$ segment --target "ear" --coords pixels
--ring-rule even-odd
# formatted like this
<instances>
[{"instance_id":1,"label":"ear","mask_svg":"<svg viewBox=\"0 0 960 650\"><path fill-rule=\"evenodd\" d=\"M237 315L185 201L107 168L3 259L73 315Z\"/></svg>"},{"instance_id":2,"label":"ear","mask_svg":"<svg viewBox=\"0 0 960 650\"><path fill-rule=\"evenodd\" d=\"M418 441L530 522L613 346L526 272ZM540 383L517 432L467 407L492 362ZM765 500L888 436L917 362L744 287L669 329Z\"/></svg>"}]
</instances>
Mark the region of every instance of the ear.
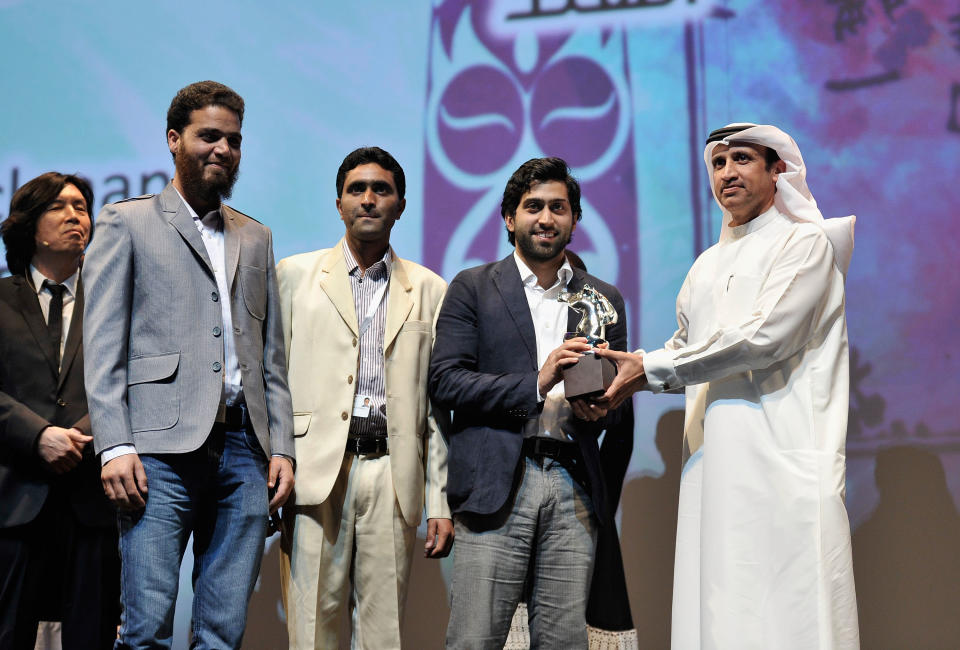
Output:
<instances>
[{"instance_id":1,"label":"ear","mask_svg":"<svg viewBox=\"0 0 960 650\"><path fill-rule=\"evenodd\" d=\"M342 210L341 199L338 197L335 202L337 210L341 217L341 219L343 218L343 214Z\"/></svg>"},{"instance_id":2,"label":"ear","mask_svg":"<svg viewBox=\"0 0 960 650\"><path fill-rule=\"evenodd\" d=\"M786 165L785 161L781 159L776 162L773 167L774 176L772 177L775 183L778 179L779 174L786 172Z\"/></svg>"},{"instance_id":3,"label":"ear","mask_svg":"<svg viewBox=\"0 0 960 650\"><path fill-rule=\"evenodd\" d=\"M515 214L509 214L509 213L503 216L508 232L515 232Z\"/></svg>"},{"instance_id":4,"label":"ear","mask_svg":"<svg viewBox=\"0 0 960 650\"><path fill-rule=\"evenodd\" d=\"M405 208L406 204L406 202L405 197L404 199L400 199L398 203L398 208L396 217L397 221L401 216Z\"/></svg>"},{"instance_id":5,"label":"ear","mask_svg":"<svg viewBox=\"0 0 960 650\"><path fill-rule=\"evenodd\" d=\"M169 151L173 154L176 154L178 149L181 136L176 130L170 129L167 133L167 139Z\"/></svg>"}]
</instances>

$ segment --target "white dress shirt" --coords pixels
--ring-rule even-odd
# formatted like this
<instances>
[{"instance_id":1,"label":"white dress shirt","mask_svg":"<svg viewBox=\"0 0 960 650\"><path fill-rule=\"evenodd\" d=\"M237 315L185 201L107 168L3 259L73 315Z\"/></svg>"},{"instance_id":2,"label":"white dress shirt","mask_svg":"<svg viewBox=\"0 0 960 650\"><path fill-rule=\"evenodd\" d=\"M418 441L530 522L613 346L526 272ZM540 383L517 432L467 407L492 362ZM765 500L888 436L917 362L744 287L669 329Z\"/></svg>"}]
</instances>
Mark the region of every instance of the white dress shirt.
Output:
<instances>
[{"instance_id":1,"label":"white dress shirt","mask_svg":"<svg viewBox=\"0 0 960 650\"><path fill-rule=\"evenodd\" d=\"M566 257L558 272L558 276L553 285L546 289L540 286L536 275L515 252L514 258L518 268L534 325L536 337L538 368L542 367L550 353L563 343L568 321L569 305L558 300L559 293L565 289L574 273ZM537 400L545 404L539 418L536 435L558 438L569 439L568 435L564 434L562 425L571 416L571 409L564 395L564 381L559 381L544 398L537 390Z\"/></svg>"},{"instance_id":2,"label":"white dress shirt","mask_svg":"<svg viewBox=\"0 0 960 650\"><path fill-rule=\"evenodd\" d=\"M219 294L225 298L220 302L222 317L222 338L224 350L223 382L224 386L224 400L227 405L236 405L243 402L241 374L233 334L232 315L229 297L231 293L226 281L223 220L219 209L208 213L201 219L194 210L178 191L201 236L214 272Z\"/></svg>"},{"instance_id":3,"label":"white dress shirt","mask_svg":"<svg viewBox=\"0 0 960 650\"><path fill-rule=\"evenodd\" d=\"M75 271L72 275L62 282L58 283L46 277L31 264L29 268L31 283L37 295L45 323L49 321L49 310L52 297L52 292L43 284L45 280L53 284L60 284L64 286L62 317L62 328L59 349L61 362L63 357L65 342L69 332L76 297L76 293L79 271Z\"/></svg>"}]
</instances>

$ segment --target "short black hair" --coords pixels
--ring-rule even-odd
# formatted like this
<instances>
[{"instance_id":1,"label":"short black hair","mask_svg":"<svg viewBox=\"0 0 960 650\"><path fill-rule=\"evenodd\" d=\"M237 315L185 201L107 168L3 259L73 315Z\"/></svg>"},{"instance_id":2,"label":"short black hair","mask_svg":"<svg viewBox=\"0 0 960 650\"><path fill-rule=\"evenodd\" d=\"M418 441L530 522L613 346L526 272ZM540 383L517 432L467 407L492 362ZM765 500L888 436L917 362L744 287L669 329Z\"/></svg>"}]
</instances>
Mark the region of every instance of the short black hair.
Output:
<instances>
[{"instance_id":1,"label":"short black hair","mask_svg":"<svg viewBox=\"0 0 960 650\"><path fill-rule=\"evenodd\" d=\"M182 134L184 129L190 122L190 115L192 111L202 109L208 106L221 106L233 111L237 116L242 127L244 113L244 101L241 96L229 87L218 82L208 80L193 83L179 90L173 99L167 113L167 122L166 133L172 130Z\"/></svg>"},{"instance_id":2,"label":"short black hair","mask_svg":"<svg viewBox=\"0 0 960 650\"><path fill-rule=\"evenodd\" d=\"M513 174L506 184L501 203L501 214L504 218L515 215L521 199L534 185L554 181L566 184L568 198L575 221L579 221L583 217L580 203L581 191L578 181L573 177L567 164L563 159L556 157L532 158L522 164ZM507 229L508 242L515 246L515 235Z\"/></svg>"},{"instance_id":3,"label":"short black hair","mask_svg":"<svg viewBox=\"0 0 960 650\"><path fill-rule=\"evenodd\" d=\"M767 147L763 145L759 145L764 147L764 156L767 170L771 169L771 167L781 160L781 159L776 150L770 147Z\"/></svg>"},{"instance_id":4,"label":"short black hair","mask_svg":"<svg viewBox=\"0 0 960 650\"><path fill-rule=\"evenodd\" d=\"M358 148L348 154L341 163L336 176L336 189L338 198L342 196L346 176L352 169L365 164L375 163L384 169L392 173L394 179L394 183L399 199L403 201L405 194L405 175L401 166L391 154L381 148L368 146Z\"/></svg>"},{"instance_id":5,"label":"short black hair","mask_svg":"<svg viewBox=\"0 0 960 650\"><path fill-rule=\"evenodd\" d=\"M87 204L88 213L92 213L94 206L94 196L90 184L77 174L64 174L52 171L43 174L29 181L16 190L11 200L9 215L0 225L0 231L6 250L6 259L8 268L12 275L25 273L34 255L36 248L36 232L37 222L51 204L59 195L66 185L74 185L82 194ZM93 237L93 220L91 215L89 239Z\"/></svg>"}]
</instances>

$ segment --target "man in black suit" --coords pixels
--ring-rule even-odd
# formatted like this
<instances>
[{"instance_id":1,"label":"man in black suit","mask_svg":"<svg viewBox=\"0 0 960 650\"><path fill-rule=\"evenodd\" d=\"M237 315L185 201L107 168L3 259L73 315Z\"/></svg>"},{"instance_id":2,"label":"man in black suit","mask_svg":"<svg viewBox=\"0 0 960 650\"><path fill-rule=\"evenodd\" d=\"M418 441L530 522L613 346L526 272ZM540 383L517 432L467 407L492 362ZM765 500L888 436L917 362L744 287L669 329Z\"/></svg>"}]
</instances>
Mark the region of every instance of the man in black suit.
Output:
<instances>
[{"instance_id":1,"label":"man in black suit","mask_svg":"<svg viewBox=\"0 0 960 650\"><path fill-rule=\"evenodd\" d=\"M0 226L11 276L0 279L0 649L33 649L39 620L62 620L63 649L112 648L119 616L119 564L115 510L109 505L100 482L100 468L92 448L83 377L82 331L83 293L78 270L93 229L89 211L94 199L89 184L80 177L49 172L24 184L12 197L9 216Z\"/></svg>"},{"instance_id":2,"label":"man in black suit","mask_svg":"<svg viewBox=\"0 0 960 650\"><path fill-rule=\"evenodd\" d=\"M563 289L576 293L587 283L609 299L619 318L606 332L611 347L622 351L626 345L626 319L622 297L614 287L570 266L563 252L581 216L579 185L561 158L542 158L525 162L506 183L501 210L514 253L501 261L463 271L451 282L438 318L429 382L431 395L442 406L453 410L448 456L448 498L455 520L457 544L451 588L451 616L447 633L447 648L501 648L526 581L532 647L587 647L585 612L594 557L599 512L604 512L606 498L597 445L597 434L621 415L586 400L565 400L562 370L576 363L589 346L583 337L564 341L564 333L575 329L580 316L557 298Z\"/></svg>"}]
</instances>

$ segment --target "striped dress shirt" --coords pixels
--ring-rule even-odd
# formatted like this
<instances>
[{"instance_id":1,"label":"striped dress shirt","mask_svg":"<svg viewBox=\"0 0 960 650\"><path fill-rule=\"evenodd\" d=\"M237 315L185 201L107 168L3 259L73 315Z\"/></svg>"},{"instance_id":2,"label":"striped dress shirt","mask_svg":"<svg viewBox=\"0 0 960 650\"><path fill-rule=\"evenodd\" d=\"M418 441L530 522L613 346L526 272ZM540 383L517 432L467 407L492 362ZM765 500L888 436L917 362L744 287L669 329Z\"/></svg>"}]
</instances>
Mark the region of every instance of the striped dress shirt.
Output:
<instances>
[{"instance_id":1,"label":"striped dress shirt","mask_svg":"<svg viewBox=\"0 0 960 650\"><path fill-rule=\"evenodd\" d=\"M356 395L364 395L372 398L368 417L352 416L349 431L350 435L367 436L383 436L387 435L386 418L386 398L383 348L389 289L386 288L370 323L359 339L359 353L356 388ZM374 298L381 288L388 287L391 263L391 252L389 248L382 259L362 272L345 240L342 247L349 276L358 324L361 324Z\"/></svg>"}]
</instances>

